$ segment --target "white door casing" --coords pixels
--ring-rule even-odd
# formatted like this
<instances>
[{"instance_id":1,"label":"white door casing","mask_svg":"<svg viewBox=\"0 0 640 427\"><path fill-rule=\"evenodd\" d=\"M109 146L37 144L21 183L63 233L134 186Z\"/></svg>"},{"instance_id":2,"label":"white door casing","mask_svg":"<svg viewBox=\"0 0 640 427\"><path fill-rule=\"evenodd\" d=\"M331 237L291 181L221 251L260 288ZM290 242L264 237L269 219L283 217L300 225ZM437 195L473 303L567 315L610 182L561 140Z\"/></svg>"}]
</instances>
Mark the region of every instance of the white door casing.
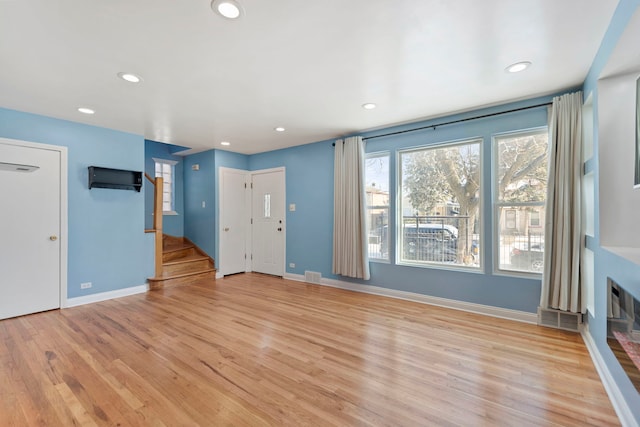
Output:
<instances>
[{"instance_id":1,"label":"white door casing","mask_svg":"<svg viewBox=\"0 0 640 427\"><path fill-rule=\"evenodd\" d=\"M66 305L67 277L67 148L0 138L0 199L3 205L0 214L0 319L58 308Z\"/></svg>"},{"instance_id":2,"label":"white door casing","mask_svg":"<svg viewBox=\"0 0 640 427\"><path fill-rule=\"evenodd\" d=\"M221 276L249 271L247 242L249 235L249 208L250 204L248 188L249 175L248 171L220 167L219 172L220 186L219 184L220 197L219 248L220 260L219 267Z\"/></svg>"},{"instance_id":3,"label":"white door casing","mask_svg":"<svg viewBox=\"0 0 640 427\"><path fill-rule=\"evenodd\" d=\"M283 276L284 272L286 231L285 192L285 168L277 168L268 170L252 172L252 271L279 276Z\"/></svg>"}]
</instances>

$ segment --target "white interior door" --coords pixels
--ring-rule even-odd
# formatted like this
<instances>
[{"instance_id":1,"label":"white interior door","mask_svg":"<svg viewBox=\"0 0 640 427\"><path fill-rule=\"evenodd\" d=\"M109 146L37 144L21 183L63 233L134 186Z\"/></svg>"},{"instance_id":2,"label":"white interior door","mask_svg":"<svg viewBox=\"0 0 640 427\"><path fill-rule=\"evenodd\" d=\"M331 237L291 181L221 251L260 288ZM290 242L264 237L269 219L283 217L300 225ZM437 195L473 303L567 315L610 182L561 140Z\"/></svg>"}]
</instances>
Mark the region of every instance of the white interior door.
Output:
<instances>
[{"instance_id":1,"label":"white interior door","mask_svg":"<svg viewBox=\"0 0 640 427\"><path fill-rule=\"evenodd\" d=\"M61 204L61 151L42 149L10 144L0 139L0 198L2 205L0 212L0 319L53 309L60 307L61 295L61 236Z\"/></svg>"},{"instance_id":2,"label":"white interior door","mask_svg":"<svg viewBox=\"0 0 640 427\"><path fill-rule=\"evenodd\" d=\"M249 234L249 210L247 181L249 176L247 171L226 168L220 168L219 172L220 178L220 232L219 245L220 263L219 267L221 275L228 275L247 271L247 241Z\"/></svg>"},{"instance_id":3,"label":"white interior door","mask_svg":"<svg viewBox=\"0 0 640 427\"><path fill-rule=\"evenodd\" d=\"M275 170L252 172L252 270L258 272L279 276L283 276L284 272L285 234L285 172L283 168Z\"/></svg>"}]
</instances>

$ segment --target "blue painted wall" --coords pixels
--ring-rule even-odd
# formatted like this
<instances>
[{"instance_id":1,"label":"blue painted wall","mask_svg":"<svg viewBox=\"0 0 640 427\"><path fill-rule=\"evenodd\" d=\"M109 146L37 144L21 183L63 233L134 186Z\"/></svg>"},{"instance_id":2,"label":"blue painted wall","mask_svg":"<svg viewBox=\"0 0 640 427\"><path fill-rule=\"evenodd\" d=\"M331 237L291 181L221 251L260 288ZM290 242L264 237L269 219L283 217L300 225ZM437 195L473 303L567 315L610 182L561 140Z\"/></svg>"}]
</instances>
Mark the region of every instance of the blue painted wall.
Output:
<instances>
[{"instance_id":1,"label":"blue painted wall","mask_svg":"<svg viewBox=\"0 0 640 427\"><path fill-rule=\"evenodd\" d=\"M391 155L391 191L390 200L395 200L397 150L462 139L479 137L483 139L483 192L486 202L482 208L483 224L482 256L484 260L484 272L468 272L395 265L393 258L390 263L371 262L371 280L360 283L480 304L536 313L540 296L540 279L528 279L492 274L492 252L491 254L493 232L491 194L491 170L492 134L546 126L548 110L542 107L528 110L432 129L373 139L367 142L366 152L388 151ZM301 274L306 270L321 272L323 277L338 278L332 274L333 160L332 140L249 156L250 171L282 166L286 168L287 205L296 203L296 212L287 211L287 265L292 262L296 264L296 269L287 268L288 273ZM548 97L417 123L385 129L365 134L365 137L398 131L549 102ZM395 221L395 211L391 208L391 222Z\"/></svg>"},{"instance_id":2,"label":"blue painted wall","mask_svg":"<svg viewBox=\"0 0 640 427\"><path fill-rule=\"evenodd\" d=\"M175 181L174 186L175 210L179 215L163 215L163 233L178 237L184 236L184 196L183 177L184 161L183 157L173 154L177 150L179 151L185 148L149 140L145 140L145 172L154 178L155 174L155 165L154 158L177 161L178 162L175 166ZM154 198L150 183L146 180L144 181L150 187L149 191L145 192L145 229L153 229L153 204Z\"/></svg>"},{"instance_id":3,"label":"blue painted wall","mask_svg":"<svg viewBox=\"0 0 640 427\"><path fill-rule=\"evenodd\" d=\"M295 269L286 268L288 273L304 274L305 270L321 272L325 277L330 277L332 263L333 197L333 149L332 140L254 155L249 158L249 170L258 170L284 166L286 182L286 206L292 203L296 204L296 212L290 212L287 208L286 217L286 266L291 262L297 263Z\"/></svg>"},{"instance_id":4,"label":"blue painted wall","mask_svg":"<svg viewBox=\"0 0 640 427\"><path fill-rule=\"evenodd\" d=\"M217 260L215 243L216 237L215 185L216 180L215 161L215 150L203 152L184 157L184 210L185 214L184 225L184 235L210 256ZM199 170L192 170L193 165L199 165Z\"/></svg>"},{"instance_id":5,"label":"blue painted wall","mask_svg":"<svg viewBox=\"0 0 640 427\"><path fill-rule=\"evenodd\" d=\"M593 338L599 352L635 419L636 423L640 426L640 395L634 387L606 343L607 307L607 295L608 291L607 278L611 278L640 300L640 266L618 256L604 249L600 244L599 180L601 175L607 174L607 170L600 170L598 158L599 149L598 94L598 79L615 47L628 24L631 17L640 6L640 0L621 0L614 15L586 79L583 88L585 99L591 94L594 110L594 155L588 166L595 174L595 237L587 239L587 247L594 252L595 268L595 284L594 313L590 313L588 318L589 332ZM610 209L617 209L613 205Z\"/></svg>"},{"instance_id":6,"label":"blue painted wall","mask_svg":"<svg viewBox=\"0 0 640 427\"><path fill-rule=\"evenodd\" d=\"M219 225L219 203L218 184L219 168L224 167L244 170L248 169L248 156L223 150L211 150L187 156L184 160L185 222L185 236L193 242L215 260L219 260L218 253L219 237L217 232ZM192 170L192 166L196 164L200 165L198 171ZM205 207L201 206L204 201Z\"/></svg>"},{"instance_id":7,"label":"blue painted wall","mask_svg":"<svg viewBox=\"0 0 640 427\"><path fill-rule=\"evenodd\" d=\"M142 285L153 275L153 238L144 233L144 193L109 189L88 189L88 165L142 171L144 167L144 140L141 136L0 108L0 136L14 139L68 147L68 298ZM92 289L80 290L81 282L92 282ZM149 186L143 185L143 191L147 191Z\"/></svg>"}]
</instances>

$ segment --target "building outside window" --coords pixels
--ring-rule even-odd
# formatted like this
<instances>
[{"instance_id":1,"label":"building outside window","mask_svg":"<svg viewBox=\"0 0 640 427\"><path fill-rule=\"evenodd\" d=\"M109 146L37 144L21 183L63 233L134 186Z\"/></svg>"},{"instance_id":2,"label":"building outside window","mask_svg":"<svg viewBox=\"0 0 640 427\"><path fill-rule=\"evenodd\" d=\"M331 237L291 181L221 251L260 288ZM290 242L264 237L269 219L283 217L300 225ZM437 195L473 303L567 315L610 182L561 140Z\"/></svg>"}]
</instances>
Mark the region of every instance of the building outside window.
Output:
<instances>
[{"instance_id":1,"label":"building outside window","mask_svg":"<svg viewBox=\"0 0 640 427\"><path fill-rule=\"evenodd\" d=\"M397 251L400 262L415 265L440 265L480 269L480 257L481 191L482 162L481 155L482 139L474 139L461 142L450 143L399 152L400 184L399 231L397 241Z\"/></svg>"},{"instance_id":2,"label":"building outside window","mask_svg":"<svg viewBox=\"0 0 640 427\"><path fill-rule=\"evenodd\" d=\"M176 215L175 206L175 184L174 180L175 174L175 167L177 161L154 158L155 166L155 177L163 177L163 214L168 215Z\"/></svg>"},{"instance_id":3,"label":"building outside window","mask_svg":"<svg viewBox=\"0 0 640 427\"><path fill-rule=\"evenodd\" d=\"M544 220L548 173L548 133L546 128L533 131L504 134L494 137L494 148L496 169L494 186L495 192L495 223L494 227L497 231L497 270L531 273L542 273L544 265Z\"/></svg>"},{"instance_id":4,"label":"building outside window","mask_svg":"<svg viewBox=\"0 0 640 427\"><path fill-rule=\"evenodd\" d=\"M366 199L367 207L368 251L370 260L378 260L389 261L389 240L390 236L389 225L389 153L372 153L367 155L365 166Z\"/></svg>"}]
</instances>

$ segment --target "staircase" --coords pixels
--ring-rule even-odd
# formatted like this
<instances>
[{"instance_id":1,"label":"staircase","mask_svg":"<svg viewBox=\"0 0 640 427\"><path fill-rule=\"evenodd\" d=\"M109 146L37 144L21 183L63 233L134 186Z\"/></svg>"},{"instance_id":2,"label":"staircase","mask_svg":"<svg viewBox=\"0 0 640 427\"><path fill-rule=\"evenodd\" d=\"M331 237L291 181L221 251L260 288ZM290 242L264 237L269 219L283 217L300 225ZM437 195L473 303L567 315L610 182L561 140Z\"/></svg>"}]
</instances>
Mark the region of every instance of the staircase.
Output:
<instances>
[{"instance_id":1,"label":"staircase","mask_svg":"<svg viewBox=\"0 0 640 427\"><path fill-rule=\"evenodd\" d=\"M162 269L161 274L148 279L150 290L157 290L169 286L191 283L198 280L215 278L215 265L213 259L208 256L190 241L186 238L163 235L162 242Z\"/></svg>"}]
</instances>

